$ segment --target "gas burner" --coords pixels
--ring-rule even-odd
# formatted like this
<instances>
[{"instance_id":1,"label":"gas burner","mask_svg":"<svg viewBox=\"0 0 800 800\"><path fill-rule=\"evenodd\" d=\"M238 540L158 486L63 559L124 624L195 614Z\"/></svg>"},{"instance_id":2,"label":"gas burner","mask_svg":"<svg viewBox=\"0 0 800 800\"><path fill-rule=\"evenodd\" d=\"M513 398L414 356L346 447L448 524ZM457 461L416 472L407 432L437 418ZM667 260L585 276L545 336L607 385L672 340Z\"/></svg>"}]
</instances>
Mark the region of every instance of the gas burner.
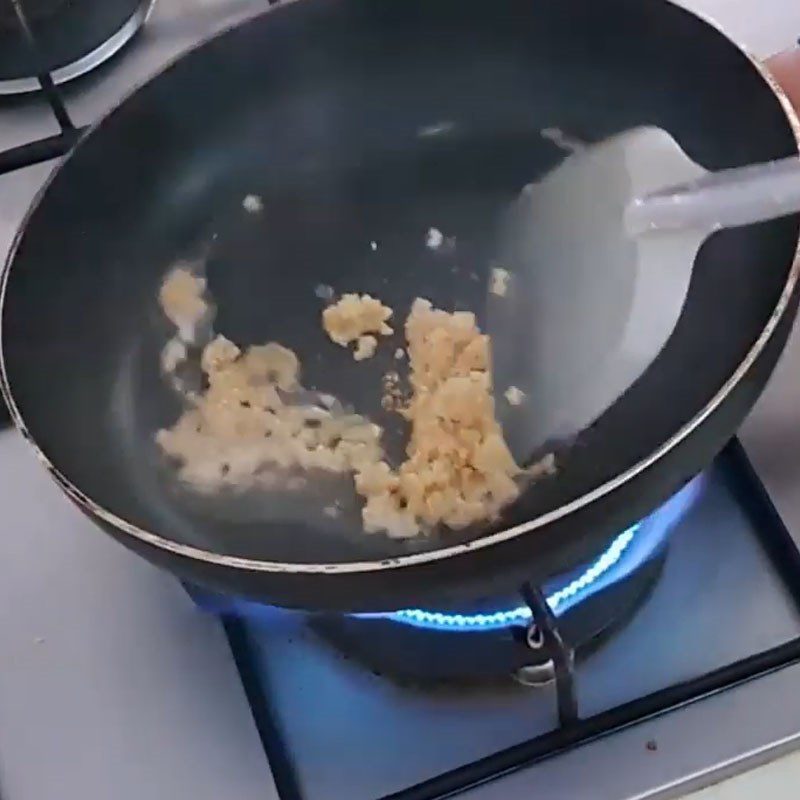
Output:
<instances>
[{"instance_id":1,"label":"gas burner","mask_svg":"<svg viewBox=\"0 0 800 800\"><path fill-rule=\"evenodd\" d=\"M461 612L413 609L377 614L311 616L309 623L324 639L377 674L415 685L509 680L509 676L526 685L549 683L554 677L554 662L529 608L512 595L478 602ZM699 491L699 483L696 479L645 520L618 535L595 561L549 583L543 588L547 603L555 617L565 645L578 657L585 657L634 614L657 581L667 555L669 534Z\"/></svg>"},{"instance_id":2,"label":"gas burner","mask_svg":"<svg viewBox=\"0 0 800 800\"><path fill-rule=\"evenodd\" d=\"M538 628L522 621L526 608L519 608L512 611L473 615L452 615L452 618L478 619L486 617L509 618L506 627L478 627L460 628L460 622L449 628L420 625L386 617L367 618L324 616L310 618L310 626L327 641L349 657L357 660L373 672L404 684L417 687L491 683L508 681L509 677L524 685L535 686L547 684L555 678L555 669L551 655ZM559 629L566 645L578 657L584 657L629 619L647 596L659 577L666 555L664 546L633 574L559 615ZM432 613L437 617L451 616Z\"/></svg>"},{"instance_id":3,"label":"gas burner","mask_svg":"<svg viewBox=\"0 0 800 800\"><path fill-rule=\"evenodd\" d=\"M53 83L60 84L87 73L113 56L128 42L146 21L155 0L14 0L0 13L0 95L22 94L39 90L40 84L36 74L49 71ZM35 50L31 47L13 8L18 1L35 41Z\"/></svg>"},{"instance_id":4,"label":"gas burner","mask_svg":"<svg viewBox=\"0 0 800 800\"><path fill-rule=\"evenodd\" d=\"M325 620L236 598L192 590L199 606L220 616L281 797L314 799L334 796L415 800L459 796L498 778L504 781L490 796L528 795L532 780L558 797L585 796L587 774L595 775L608 798L661 796L665 784L690 791L687 775L725 775L731 764L752 764L752 753L783 746L794 716L768 741L757 725L725 729L731 703L741 703L751 717L770 704L784 712L800 656L797 609L800 605L800 556L739 444L733 441L705 475L640 524L617 535L594 563L541 587L523 586L498 603L476 602L464 610L411 608L380 615L328 618L337 640L319 627ZM517 688L506 672L505 682L487 680L521 655L529 683L554 682L540 689ZM652 753L650 742L669 742L670 759L630 759L632 753ZM705 726L710 748L697 747L696 725ZM630 762L632 769L605 771L606 765ZM430 675L441 668L443 679L431 684ZM382 675L372 674L379 658ZM589 622L581 629L578 614Z\"/></svg>"},{"instance_id":5,"label":"gas burner","mask_svg":"<svg viewBox=\"0 0 800 800\"><path fill-rule=\"evenodd\" d=\"M556 667L544 633L537 625L529 602L524 603L511 591L506 597L480 600L460 612L414 608L381 613L344 615L310 614L306 623L331 646L371 671L408 685L431 686L494 683L512 678L525 685L541 685L554 679ZM667 555L670 534L700 491L702 478L694 479L649 517L616 536L596 560L546 584L541 593L567 650L578 658L585 657L634 615L658 580ZM221 614L261 619L270 608L250 601L208 595L198 589L188 589L200 606Z\"/></svg>"}]
</instances>

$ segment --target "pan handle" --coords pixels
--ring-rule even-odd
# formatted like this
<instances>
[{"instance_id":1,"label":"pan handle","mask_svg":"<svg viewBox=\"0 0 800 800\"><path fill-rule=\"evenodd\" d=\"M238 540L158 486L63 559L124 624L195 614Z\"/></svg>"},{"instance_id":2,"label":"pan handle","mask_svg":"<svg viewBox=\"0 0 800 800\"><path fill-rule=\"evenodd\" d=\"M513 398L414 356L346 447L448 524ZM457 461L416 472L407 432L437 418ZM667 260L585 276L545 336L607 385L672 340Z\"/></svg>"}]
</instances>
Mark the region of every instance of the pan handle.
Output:
<instances>
[{"instance_id":1,"label":"pan handle","mask_svg":"<svg viewBox=\"0 0 800 800\"><path fill-rule=\"evenodd\" d=\"M697 179L633 200L626 210L626 224L629 232L636 235L655 230L678 230L693 228L709 231L740 226L772 219L800 211L800 158L793 156L786 159L706 174Z\"/></svg>"}]
</instances>

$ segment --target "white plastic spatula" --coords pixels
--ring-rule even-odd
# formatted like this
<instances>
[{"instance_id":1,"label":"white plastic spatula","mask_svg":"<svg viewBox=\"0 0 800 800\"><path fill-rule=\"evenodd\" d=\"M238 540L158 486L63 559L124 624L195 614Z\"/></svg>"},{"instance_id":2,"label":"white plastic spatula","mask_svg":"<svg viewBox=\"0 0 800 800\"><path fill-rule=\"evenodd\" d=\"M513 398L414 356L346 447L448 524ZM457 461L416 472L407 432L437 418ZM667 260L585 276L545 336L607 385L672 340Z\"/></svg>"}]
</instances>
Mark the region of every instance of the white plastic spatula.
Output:
<instances>
[{"instance_id":1,"label":"white plastic spatula","mask_svg":"<svg viewBox=\"0 0 800 800\"><path fill-rule=\"evenodd\" d=\"M800 159L795 158L714 173L707 172L690 159L672 137L660 128L637 128L570 155L543 179L525 187L512 210L501 240L500 265L511 274L504 295L488 294L487 331L491 337L497 412L514 455L523 462L548 442L570 438L594 421L638 379L661 351L676 325L687 294L693 265L700 246L713 231L770 219L800 210ZM504 396L509 386L522 390L524 401L514 406Z\"/></svg>"}]
</instances>

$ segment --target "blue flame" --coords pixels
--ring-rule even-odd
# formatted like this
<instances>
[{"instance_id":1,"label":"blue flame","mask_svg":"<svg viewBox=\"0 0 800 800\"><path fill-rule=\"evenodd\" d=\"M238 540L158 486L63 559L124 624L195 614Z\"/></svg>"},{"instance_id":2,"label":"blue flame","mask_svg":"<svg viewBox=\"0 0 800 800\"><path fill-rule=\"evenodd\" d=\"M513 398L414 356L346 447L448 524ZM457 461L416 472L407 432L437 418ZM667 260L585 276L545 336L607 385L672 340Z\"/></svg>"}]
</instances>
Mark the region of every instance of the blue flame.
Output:
<instances>
[{"instance_id":1,"label":"blue flame","mask_svg":"<svg viewBox=\"0 0 800 800\"><path fill-rule=\"evenodd\" d=\"M550 591L546 599L554 614L559 615L610 585L623 579L644 563L662 544L699 492L700 482L700 477L688 484L659 509L643 521L636 524L617 536L600 556L580 574L563 585ZM479 632L506 628L512 625L527 624L531 619L531 610L524 605L488 613L458 614L419 609L407 609L391 612L354 615L364 619L385 619L401 624L433 630L453 632Z\"/></svg>"},{"instance_id":2,"label":"blue flame","mask_svg":"<svg viewBox=\"0 0 800 800\"><path fill-rule=\"evenodd\" d=\"M560 584L545 586L548 603L555 614L560 615L605 588L623 579L633 572L655 553L665 542L669 534L699 493L703 476L692 481L650 516L618 535L600 557L579 574L563 579ZM486 613L448 613L431 610L407 609L392 612L357 614L352 616L364 619L381 619L425 629L453 632L480 632L527 624L531 618L531 611L525 605ZM257 602L211 594L197 588L186 586L191 595L201 608L219 614L231 614L261 618L279 618L283 611Z\"/></svg>"}]
</instances>

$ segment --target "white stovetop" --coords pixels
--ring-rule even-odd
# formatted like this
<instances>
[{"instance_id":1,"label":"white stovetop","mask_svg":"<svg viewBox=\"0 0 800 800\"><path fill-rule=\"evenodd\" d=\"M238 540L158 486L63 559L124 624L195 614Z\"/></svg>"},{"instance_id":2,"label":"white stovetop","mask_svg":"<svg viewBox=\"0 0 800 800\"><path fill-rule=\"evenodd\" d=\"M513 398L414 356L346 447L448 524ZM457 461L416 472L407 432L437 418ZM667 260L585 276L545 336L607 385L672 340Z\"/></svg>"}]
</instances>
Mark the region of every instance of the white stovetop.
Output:
<instances>
[{"instance_id":1,"label":"white stovetop","mask_svg":"<svg viewBox=\"0 0 800 800\"><path fill-rule=\"evenodd\" d=\"M0 506L3 530L0 540L0 794L4 800L277 800L266 760L219 623L196 611L177 583L99 534L60 495L14 432L0 433ZM759 468L782 479L797 472L785 468L800 448L792 446L800 437L800 340L797 334L745 434L745 441ZM800 34L799 0L683 0L684 4L710 14L756 54L766 55L787 46ZM175 50L192 42L175 20L186 15L205 29L264 4L254 0L162 0L149 32L127 58L127 68L141 78L157 70L160 62L148 56L149 41L172 37ZM795 798L800 777L800 757L788 757L695 795L692 800L742 800L759 795L775 800ZM45 165L0 179L0 251L4 250L31 194L49 168ZM72 106L80 123L89 120L96 111L77 95ZM781 508L793 530L800 530L800 507ZM239 12L227 13L232 1Z\"/></svg>"}]
</instances>

